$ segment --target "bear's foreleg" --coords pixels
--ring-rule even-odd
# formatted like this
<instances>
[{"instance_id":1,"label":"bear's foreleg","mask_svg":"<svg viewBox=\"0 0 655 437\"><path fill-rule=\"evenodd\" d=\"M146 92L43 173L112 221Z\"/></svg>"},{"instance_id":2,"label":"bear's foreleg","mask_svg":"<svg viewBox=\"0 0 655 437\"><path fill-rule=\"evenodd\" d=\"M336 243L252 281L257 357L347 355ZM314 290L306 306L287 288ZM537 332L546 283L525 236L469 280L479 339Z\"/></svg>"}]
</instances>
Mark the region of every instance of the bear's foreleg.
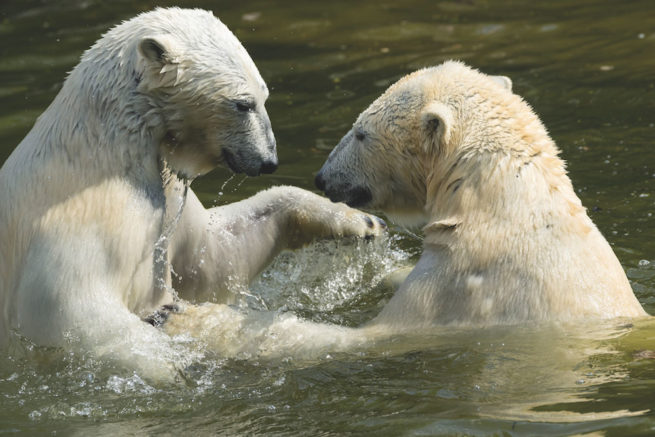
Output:
<instances>
[{"instance_id":1,"label":"bear's foreleg","mask_svg":"<svg viewBox=\"0 0 655 437\"><path fill-rule=\"evenodd\" d=\"M60 347L74 351L92 351L95 357L111 361L125 368L136 371L141 377L153 382L174 382L178 377L178 370L186 365L174 352L174 346L170 338L159 330L144 322L125 305L130 299L120 287L116 272L112 270L103 242L92 238L77 238L69 234L62 244L59 239L44 236L33 238L30 249L26 255L23 271L17 284L13 325L24 335L37 345Z\"/></svg>"},{"instance_id":2,"label":"bear's foreleg","mask_svg":"<svg viewBox=\"0 0 655 437\"><path fill-rule=\"evenodd\" d=\"M174 274L174 285L181 297L194 301L226 302L230 296L227 290L237 285L246 285L260 273L282 250L298 248L318 239L350 237L367 238L382 234L387 226L378 218L296 187L280 186L263 191L245 200L228 205L205 210L195 195L190 191L184 212L171 245L171 251Z\"/></svg>"}]
</instances>

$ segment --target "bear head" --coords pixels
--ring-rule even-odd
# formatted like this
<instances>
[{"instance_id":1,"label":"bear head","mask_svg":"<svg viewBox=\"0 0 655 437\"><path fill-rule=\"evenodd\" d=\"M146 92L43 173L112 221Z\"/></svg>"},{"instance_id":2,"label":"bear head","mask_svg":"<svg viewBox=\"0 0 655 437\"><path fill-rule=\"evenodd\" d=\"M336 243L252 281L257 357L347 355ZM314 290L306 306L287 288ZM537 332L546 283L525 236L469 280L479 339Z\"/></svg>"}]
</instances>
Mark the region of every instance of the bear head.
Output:
<instances>
[{"instance_id":1,"label":"bear head","mask_svg":"<svg viewBox=\"0 0 655 437\"><path fill-rule=\"evenodd\" d=\"M351 129L336 146L315 178L316 185L333 201L342 201L351 206L383 211L393 220L408 225L422 225L428 221L426 207L430 181L438 177L447 161L454 159L456 148L461 153L472 132L479 135L488 118L486 111L493 112L484 101L485 96L497 95L489 101L513 97L510 78L500 76L487 76L458 62L450 61L441 65L420 70L404 77L390 87L359 116ZM500 137L492 141L503 141Z\"/></svg>"},{"instance_id":2,"label":"bear head","mask_svg":"<svg viewBox=\"0 0 655 437\"><path fill-rule=\"evenodd\" d=\"M222 22L206 11L173 8L157 10L141 16L141 34L136 47L141 74L137 91L148 98L148 115L162 131L161 155L174 172L185 178L193 178L208 172L219 165L225 165L236 173L244 173L250 176L273 172L277 167L276 143L264 104L268 96L268 90L254 63L238 40Z\"/></svg>"}]
</instances>

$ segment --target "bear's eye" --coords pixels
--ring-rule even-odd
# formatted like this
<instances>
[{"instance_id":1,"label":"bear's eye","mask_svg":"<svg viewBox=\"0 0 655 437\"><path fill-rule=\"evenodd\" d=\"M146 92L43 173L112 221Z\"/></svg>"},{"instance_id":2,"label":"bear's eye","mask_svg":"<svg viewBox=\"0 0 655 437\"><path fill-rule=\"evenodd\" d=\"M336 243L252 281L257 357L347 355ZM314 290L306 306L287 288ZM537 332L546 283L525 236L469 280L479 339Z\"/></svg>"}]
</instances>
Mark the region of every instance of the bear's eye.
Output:
<instances>
[{"instance_id":1,"label":"bear's eye","mask_svg":"<svg viewBox=\"0 0 655 437\"><path fill-rule=\"evenodd\" d=\"M242 102L236 102L236 107L239 112L250 112L254 111L254 103L240 101Z\"/></svg>"},{"instance_id":2,"label":"bear's eye","mask_svg":"<svg viewBox=\"0 0 655 437\"><path fill-rule=\"evenodd\" d=\"M365 133L359 131L355 133L355 136L358 141L363 141L366 137Z\"/></svg>"}]
</instances>

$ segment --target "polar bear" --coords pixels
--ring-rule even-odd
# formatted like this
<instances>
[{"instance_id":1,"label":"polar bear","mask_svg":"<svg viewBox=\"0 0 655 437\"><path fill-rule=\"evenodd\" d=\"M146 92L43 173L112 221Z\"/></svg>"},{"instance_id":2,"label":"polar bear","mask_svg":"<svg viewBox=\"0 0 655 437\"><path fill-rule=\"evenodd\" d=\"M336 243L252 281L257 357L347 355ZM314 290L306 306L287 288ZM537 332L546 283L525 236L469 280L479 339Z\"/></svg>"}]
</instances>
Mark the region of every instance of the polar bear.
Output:
<instances>
[{"instance_id":1,"label":"polar bear","mask_svg":"<svg viewBox=\"0 0 655 437\"><path fill-rule=\"evenodd\" d=\"M247 283L283 249L297 247L317 238L378 235L384 227L376 218L295 187L275 187L235 204L206 210L189 187L190 180L220 165L251 176L274 171L277 166L276 145L264 104L269 92L255 65L235 36L208 11L171 8L144 13L111 29L83 55L54 100L0 170L0 306L2 310L0 341L6 343L14 330L36 344L60 346L72 342L101 355L115 358L154 379L173 376L175 350L164 332L141 320L164 306L171 309L176 300L226 302L228 280Z\"/></svg>"},{"instance_id":2,"label":"polar bear","mask_svg":"<svg viewBox=\"0 0 655 437\"><path fill-rule=\"evenodd\" d=\"M339 142L316 177L316 185L333 201L345 202L351 206L385 211L392 220L426 224L422 258L372 324L397 329L438 324L456 324L473 326L590 318L635 317L647 315L636 298L622 268L610 246L587 215L573 189L556 146L529 105L511 91L510 79L486 75L452 60L436 67L423 69L400 79L359 116L350 131Z\"/></svg>"}]
</instances>

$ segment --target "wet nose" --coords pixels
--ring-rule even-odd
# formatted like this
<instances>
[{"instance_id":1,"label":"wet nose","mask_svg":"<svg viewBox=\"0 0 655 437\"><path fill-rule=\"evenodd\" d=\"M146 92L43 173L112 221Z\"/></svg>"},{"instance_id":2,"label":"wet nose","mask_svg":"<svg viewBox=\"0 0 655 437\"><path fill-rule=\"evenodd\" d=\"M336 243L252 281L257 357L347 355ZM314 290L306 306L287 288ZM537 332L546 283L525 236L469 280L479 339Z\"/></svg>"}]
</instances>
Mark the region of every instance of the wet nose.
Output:
<instances>
[{"instance_id":1,"label":"wet nose","mask_svg":"<svg viewBox=\"0 0 655 437\"><path fill-rule=\"evenodd\" d=\"M269 160L263 161L260 167L260 174L270 174L276 171L278 167L278 163L277 159L273 159Z\"/></svg>"},{"instance_id":2,"label":"wet nose","mask_svg":"<svg viewBox=\"0 0 655 437\"><path fill-rule=\"evenodd\" d=\"M325 180L323 179L322 172L319 172L316 176L314 181L316 186L319 190L324 192L325 190Z\"/></svg>"}]
</instances>

